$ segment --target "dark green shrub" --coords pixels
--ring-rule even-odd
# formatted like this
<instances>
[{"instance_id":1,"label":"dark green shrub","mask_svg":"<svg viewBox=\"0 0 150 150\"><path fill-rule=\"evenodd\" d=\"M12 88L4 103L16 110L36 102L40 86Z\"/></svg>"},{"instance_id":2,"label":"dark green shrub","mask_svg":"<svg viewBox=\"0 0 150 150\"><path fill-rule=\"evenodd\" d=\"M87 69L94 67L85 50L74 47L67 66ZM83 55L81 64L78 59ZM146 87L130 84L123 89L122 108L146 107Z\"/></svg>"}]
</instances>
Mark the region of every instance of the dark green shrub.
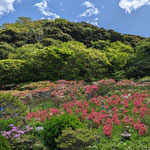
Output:
<instances>
[{"instance_id":1,"label":"dark green shrub","mask_svg":"<svg viewBox=\"0 0 150 150\"><path fill-rule=\"evenodd\" d=\"M33 148L33 146L35 142L34 135L33 137L31 136L24 136L24 137L16 139L12 142L10 143L11 145L11 149L14 150L32 150Z\"/></svg>"},{"instance_id":2,"label":"dark green shrub","mask_svg":"<svg viewBox=\"0 0 150 150\"><path fill-rule=\"evenodd\" d=\"M70 41L73 40L71 36L69 34L65 33L64 33L60 35L59 34L58 39L64 42Z\"/></svg>"},{"instance_id":3,"label":"dark green shrub","mask_svg":"<svg viewBox=\"0 0 150 150\"><path fill-rule=\"evenodd\" d=\"M2 119L1 117L0 122L0 132L3 131L8 131L12 129L9 125L12 124L16 125L15 120L11 118L9 119L2 118L4 119ZM1 114L0 113L0 115L1 115Z\"/></svg>"},{"instance_id":4,"label":"dark green shrub","mask_svg":"<svg viewBox=\"0 0 150 150\"><path fill-rule=\"evenodd\" d=\"M18 47L20 47L26 44L25 41L18 41L14 43L16 44L15 45Z\"/></svg>"},{"instance_id":5,"label":"dark green shrub","mask_svg":"<svg viewBox=\"0 0 150 150\"><path fill-rule=\"evenodd\" d=\"M3 107L3 111L0 111L1 115L3 115L3 117L10 116L15 119L20 120L25 114L26 107L25 106L21 101L19 101L17 97L13 96L9 93L6 94L0 93L0 105L2 109Z\"/></svg>"},{"instance_id":6,"label":"dark green shrub","mask_svg":"<svg viewBox=\"0 0 150 150\"><path fill-rule=\"evenodd\" d=\"M13 49L11 45L5 42L0 42L0 59L7 59L8 57L8 55L12 50Z\"/></svg>"},{"instance_id":7,"label":"dark green shrub","mask_svg":"<svg viewBox=\"0 0 150 150\"><path fill-rule=\"evenodd\" d=\"M52 38L56 40L60 40L64 42L70 41L73 40L71 36L69 34L61 32L61 33L49 35L48 37Z\"/></svg>"},{"instance_id":8,"label":"dark green shrub","mask_svg":"<svg viewBox=\"0 0 150 150\"><path fill-rule=\"evenodd\" d=\"M133 66L129 66L126 70L126 73L128 78L141 78L147 76L149 76L150 70L150 59L146 59L139 61L133 64L131 65Z\"/></svg>"},{"instance_id":9,"label":"dark green shrub","mask_svg":"<svg viewBox=\"0 0 150 150\"><path fill-rule=\"evenodd\" d=\"M68 129L63 130L61 135L55 140L58 144L58 147L62 149L63 150L83 150L85 149L93 143L96 142L96 141L98 138L97 132L94 130L89 129L85 128L79 128L75 130L73 130L70 128Z\"/></svg>"},{"instance_id":10,"label":"dark green shrub","mask_svg":"<svg viewBox=\"0 0 150 150\"><path fill-rule=\"evenodd\" d=\"M53 43L57 43L55 42L57 41L51 38L44 38L39 42L43 44L41 45L48 46L49 46L53 44Z\"/></svg>"},{"instance_id":11,"label":"dark green shrub","mask_svg":"<svg viewBox=\"0 0 150 150\"><path fill-rule=\"evenodd\" d=\"M6 138L0 134L0 150L11 150L11 148Z\"/></svg>"},{"instance_id":12,"label":"dark green shrub","mask_svg":"<svg viewBox=\"0 0 150 150\"><path fill-rule=\"evenodd\" d=\"M112 73L112 78L116 80L126 79L125 78L125 71L124 70L120 70L116 71L114 69L114 73Z\"/></svg>"},{"instance_id":13,"label":"dark green shrub","mask_svg":"<svg viewBox=\"0 0 150 150\"><path fill-rule=\"evenodd\" d=\"M110 42L109 41L99 40L97 41L93 41L95 42L91 41L91 43L93 48L100 49L100 50L105 49L110 46Z\"/></svg>"},{"instance_id":14,"label":"dark green shrub","mask_svg":"<svg viewBox=\"0 0 150 150\"><path fill-rule=\"evenodd\" d=\"M150 38L145 38L147 39L142 40L137 44L136 48L136 52L137 58L138 60L142 60L148 58L149 58L150 54Z\"/></svg>"},{"instance_id":15,"label":"dark green shrub","mask_svg":"<svg viewBox=\"0 0 150 150\"><path fill-rule=\"evenodd\" d=\"M63 130L70 127L70 128L74 129L85 126L76 118L76 117L72 115L64 114L65 115L54 117L53 117L48 121L45 122L43 128L44 126L44 129L42 133L43 137L44 143L48 148L53 149L51 150L57 149L57 142L56 144L55 139L59 137L62 133L62 129Z\"/></svg>"},{"instance_id":16,"label":"dark green shrub","mask_svg":"<svg viewBox=\"0 0 150 150\"><path fill-rule=\"evenodd\" d=\"M54 27L49 30L49 34L53 34L54 35L62 33L62 30L58 28Z\"/></svg>"}]
</instances>

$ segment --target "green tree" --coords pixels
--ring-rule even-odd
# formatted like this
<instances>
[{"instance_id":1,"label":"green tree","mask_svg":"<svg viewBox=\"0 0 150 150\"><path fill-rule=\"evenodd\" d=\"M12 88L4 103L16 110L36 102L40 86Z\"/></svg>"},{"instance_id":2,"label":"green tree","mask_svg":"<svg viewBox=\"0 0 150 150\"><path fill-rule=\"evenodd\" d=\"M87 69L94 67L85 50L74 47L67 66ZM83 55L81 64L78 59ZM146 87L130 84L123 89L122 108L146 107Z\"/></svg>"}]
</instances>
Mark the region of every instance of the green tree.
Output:
<instances>
[{"instance_id":1,"label":"green tree","mask_svg":"<svg viewBox=\"0 0 150 150\"><path fill-rule=\"evenodd\" d=\"M137 59L139 60L149 58L150 54L150 38L146 38L148 39L145 39L139 42L136 47L136 51Z\"/></svg>"}]
</instances>

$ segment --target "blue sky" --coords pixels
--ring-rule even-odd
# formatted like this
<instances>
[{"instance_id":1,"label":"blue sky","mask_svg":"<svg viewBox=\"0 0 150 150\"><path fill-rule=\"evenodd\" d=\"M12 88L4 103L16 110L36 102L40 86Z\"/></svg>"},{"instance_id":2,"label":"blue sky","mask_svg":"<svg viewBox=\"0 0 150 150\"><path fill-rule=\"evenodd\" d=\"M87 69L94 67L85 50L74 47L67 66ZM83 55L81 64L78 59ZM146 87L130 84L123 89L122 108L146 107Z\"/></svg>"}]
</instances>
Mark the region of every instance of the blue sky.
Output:
<instances>
[{"instance_id":1,"label":"blue sky","mask_svg":"<svg viewBox=\"0 0 150 150\"><path fill-rule=\"evenodd\" d=\"M112 29L121 33L131 34L138 35L146 37L150 37L150 0L0 0L0 26L4 23L12 23L16 21L19 16L30 17L34 20L39 19L53 19L61 17L70 21L75 22L80 22L84 21L95 25L101 27L108 29Z\"/></svg>"}]
</instances>

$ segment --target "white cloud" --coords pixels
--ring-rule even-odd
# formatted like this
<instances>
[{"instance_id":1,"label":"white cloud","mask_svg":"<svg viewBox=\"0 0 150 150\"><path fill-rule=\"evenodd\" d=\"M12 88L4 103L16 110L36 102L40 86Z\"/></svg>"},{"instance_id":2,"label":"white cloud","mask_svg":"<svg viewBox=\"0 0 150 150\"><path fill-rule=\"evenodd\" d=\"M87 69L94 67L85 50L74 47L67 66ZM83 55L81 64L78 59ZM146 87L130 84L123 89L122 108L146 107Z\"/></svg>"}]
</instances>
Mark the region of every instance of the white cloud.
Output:
<instances>
[{"instance_id":1,"label":"white cloud","mask_svg":"<svg viewBox=\"0 0 150 150\"><path fill-rule=\"evenodd\" d=\"M98 26L98 22L94 21L93 21L89 24L95 25L93 26Z\"/></svg>"},{"instance_id":2,"label":"white cloud","mask_svg":"<svg viewBox=\"0 0 150 150\"><path fill-rule=\"evenodd\" d=\"M91 24L95 26L98 26L98 21L99 19L98 18L94 18L92 21L88 21L90 20L86 21L86 22Z\"/></svg>"},{"instance_id":3,"label":"white cloud","mask_svg":"<svg viewBox=\"0 0 150 150\"><path fill-rule=\"evenodd\" d=\"M90 17L90 16L99 14L99 12L98 8L95 7L94 4L88 1L85 2L81 4L86 7L87 7L86 11L79 15L79 17Z\"/></svg>"},{"instance_id":4,"label":"white cloud","mask_svg":"<svg viewBox=\"0 0 150 150\"><path fill-rule=\"evenodd\" d=\"M10 13L15 11L14 7L14 3L17 2L19 2L20 4L21 0L0 0L0 16L2 16L2 15Z\"/></svg>"},{"instance_id":5,"label":"white cloud","mask_svg":"<svg viewBox=\"0 0 150 150\"><path fill-rule=\"evenodd\" d=\"M34 6L38 7L40 11L44 16L51 17L51 19L61 18L60 17L60 16L55 13L51 12L48 7L47 2L47 0L43 0L39 3L36 3Z\"/></svg>"},{"instance_id":6,"label":"white cloud","mask_svg":"<svg viewBox=\"0 0 150 150\"><path fill-rule=\"evenodd\" d=\"M88 7L86 8L95 7L94 4L88 1L85 2L81 5Z\"/></svg>"},{"instance_id":7,"label":"white cloud","mask_svg":"<svg viewBox=\"0 0 150 150\"><path fill-rule=\"evenodd\" d=\"M142 7L142 6L146 5L150 5L150 0L122 0L119 2L119 6L123 9L125 10L125 12L130 14L132 11Z\"/></svg>"}]
</instances>

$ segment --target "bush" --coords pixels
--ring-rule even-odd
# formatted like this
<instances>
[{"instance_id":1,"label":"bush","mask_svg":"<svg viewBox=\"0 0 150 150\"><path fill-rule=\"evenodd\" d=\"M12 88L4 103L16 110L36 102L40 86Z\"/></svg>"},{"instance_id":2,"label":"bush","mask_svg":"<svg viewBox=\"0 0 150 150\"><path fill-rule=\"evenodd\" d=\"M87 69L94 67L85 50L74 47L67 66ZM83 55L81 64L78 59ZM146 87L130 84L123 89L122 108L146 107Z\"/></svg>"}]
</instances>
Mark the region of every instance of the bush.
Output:
<instances>
[{"instance_id":1,"label":"bush","mask_svg":"<svg viewBox=\"0 0 150 150\"><path fill-rule=\"evenodd\" d=\"M146 76L140 79L139 78L139 82L150 82L150 76Z\"/></svg>"},{"instance_id":2,"label":"bush","mask_svg":"<svg viewBox=\"0 0 150 150\"><path fill-rule=\"evenodd\" d=\"M87 49L84 44L74 41L70 41L65 43L60 43L52 45L53 46L43 48L40 43L35 45L29 44L20 48L16 49L14 53L9 55L10 59L4 60L0 60L0 84L20 83L23 82L31 81L50 80L54 81L59 79L72 80L82 80L83 78L87 81L102 79L108 75L108 66L110 65L109 61L104 53L97 50L91 49Z\"/></svg>"},{"instance_id":3,"label":"bush","mask_svg":"<svg viewBox=\"0 0 150 150\"><path fill-rule=\"evenodd\" d=\"M62 133L62 129L63 130L70 127L71 128L74 130L74 129L85 126L74 116L66 114L63 114L65 115L54 117L52 117L49 121L45 122L43 128L44 126L44 129L42 133L43 137L44 143L47 147L54 150L55 149L57 149L57 142L56 144L55 139L59 137Z\"/></svg>"},{"instance_id":4,"label":"bush","mask_svg":"<svg viewBox=\"0 0 150 150\"><path fill-rule=\"evenodd\" d=\"M12 46L5 42L0 42L0 59L7 59L8 58L8 54L9 54L11 50L12 52L13 47L12 49Z\"/></svg>"},{"instance_id":5,"label":"bush","mask_svg":"<svg viewBox=\"0 0 150 150\"><path fill-rule=\"evenodd\" d=\"M16 44L15 45L18 47L20 47L26 44L25 41L18 41L14 43Z\"/></svg>"},{"instance_id":6,"label":"bush","mask_svg":"<svg viewBox=\"0 0 150 150\"><path fill-rule=\"evenodd\" d=\"M11 148L6 138L0 134L0 150L11 150Z\"/></svg>"},{"instance_id":7,"label":"bush","mask_svg":"<svg viewBox=\"0 0 150 150\"><path fill-rule=\"evenodd\" d=\"M115 149L120 150L127 150L131 149L132 150L148 150L150 147L150 141L149 143L150 138L149 137L145 137L142 139L134 139L122 141L121 140L116 138L116 139L111 140L109 139L102 141L98 144L97 143L98 150L108 149L109 150Z\"/></svg>"},{"instance_id":8,"label":"bush","mask_svg":"<svg viewBox=\"0 0 150 150\"><path fill-rule=\"evenodd\" d=\"M36 82L30 82L18 84L16 87L16 90L21 90L19 91L28 90L43 89L46 88L54 88L56 86L53 82L47 81L40 81Z\"/></svg>"},{"instance_id":9,"label":"bush","mask_svg":"<svg viewBox=\"0 0 150 150\"><path fill-rule=\"evenodd\" d=\"M19 120L21 117L25 115L25 112L26 108L23 103L18 100L18 98L13 96L9 93L6 94L0 93L0 105L2 109L3 107L3 111L0 111L1 114L2 112L3 117L5 117L9 115L12 118Z\"/></svg>"},{"instance_id":10,"label":"bush","mask_svg":"<svg viewBox=\"0 0 150 150\"><path fill-rule=\"evenodd\" d=\"M13 83L23 82L29 80L30 72L28 70L27 62L24 60L6 59L8 60L0 60L0 85L6 84Z\"/></svg>"},{"instance_id":11,"label":"bush","mask_svg":"<svg viewBox=\"0 0 150 150\"><path fill-rule=\"evenodd\" d=\"M7 131L11 130L11 127L8 125L13 124L15 124L15 121L11 118L9 119L0 119L0 132L3 131Z\"/></svg>"},{"instance_id":12,"label":"bush","mask_svg":"<svg viewBox=\"0 0 150 150\"><path fill-rule=\"evenodd\" d=\"M61 135L60 135L58 139L54 140L58 143L58 147L59 147L63 150L80 150L78 149L82 150L85 149L93 143L98 139L98 136L95 130L91 130L86 128L79 128L75 130L75 131L70 128L69 129L63 130Z\"/></svg>"},{"instance_id":13,"label":"bush","mask_svg":"<svg viewBox=\"0 0 150 150\"><path fill-rule=\"evenodd\" d=\"M150 59L145 59L140 61L139 61L133 64L131 65L133 66L129 66L126 70L126 73L128 78L137 78L135 79L140 78L147 76L149 76L150 70Z\"/></svg>"},{"instance_id":14,"label":"bush","mask_svg":"<svg viewBox=\"0 0 150 150\"><path fill-rule=\"evenodd\" d=\"M44 38L39 42L43 44L41 45L48 46L49 46L53 44L53 43L57 43L55 42L57 41L51 38Z\"/></svg>"}]
</instances>

